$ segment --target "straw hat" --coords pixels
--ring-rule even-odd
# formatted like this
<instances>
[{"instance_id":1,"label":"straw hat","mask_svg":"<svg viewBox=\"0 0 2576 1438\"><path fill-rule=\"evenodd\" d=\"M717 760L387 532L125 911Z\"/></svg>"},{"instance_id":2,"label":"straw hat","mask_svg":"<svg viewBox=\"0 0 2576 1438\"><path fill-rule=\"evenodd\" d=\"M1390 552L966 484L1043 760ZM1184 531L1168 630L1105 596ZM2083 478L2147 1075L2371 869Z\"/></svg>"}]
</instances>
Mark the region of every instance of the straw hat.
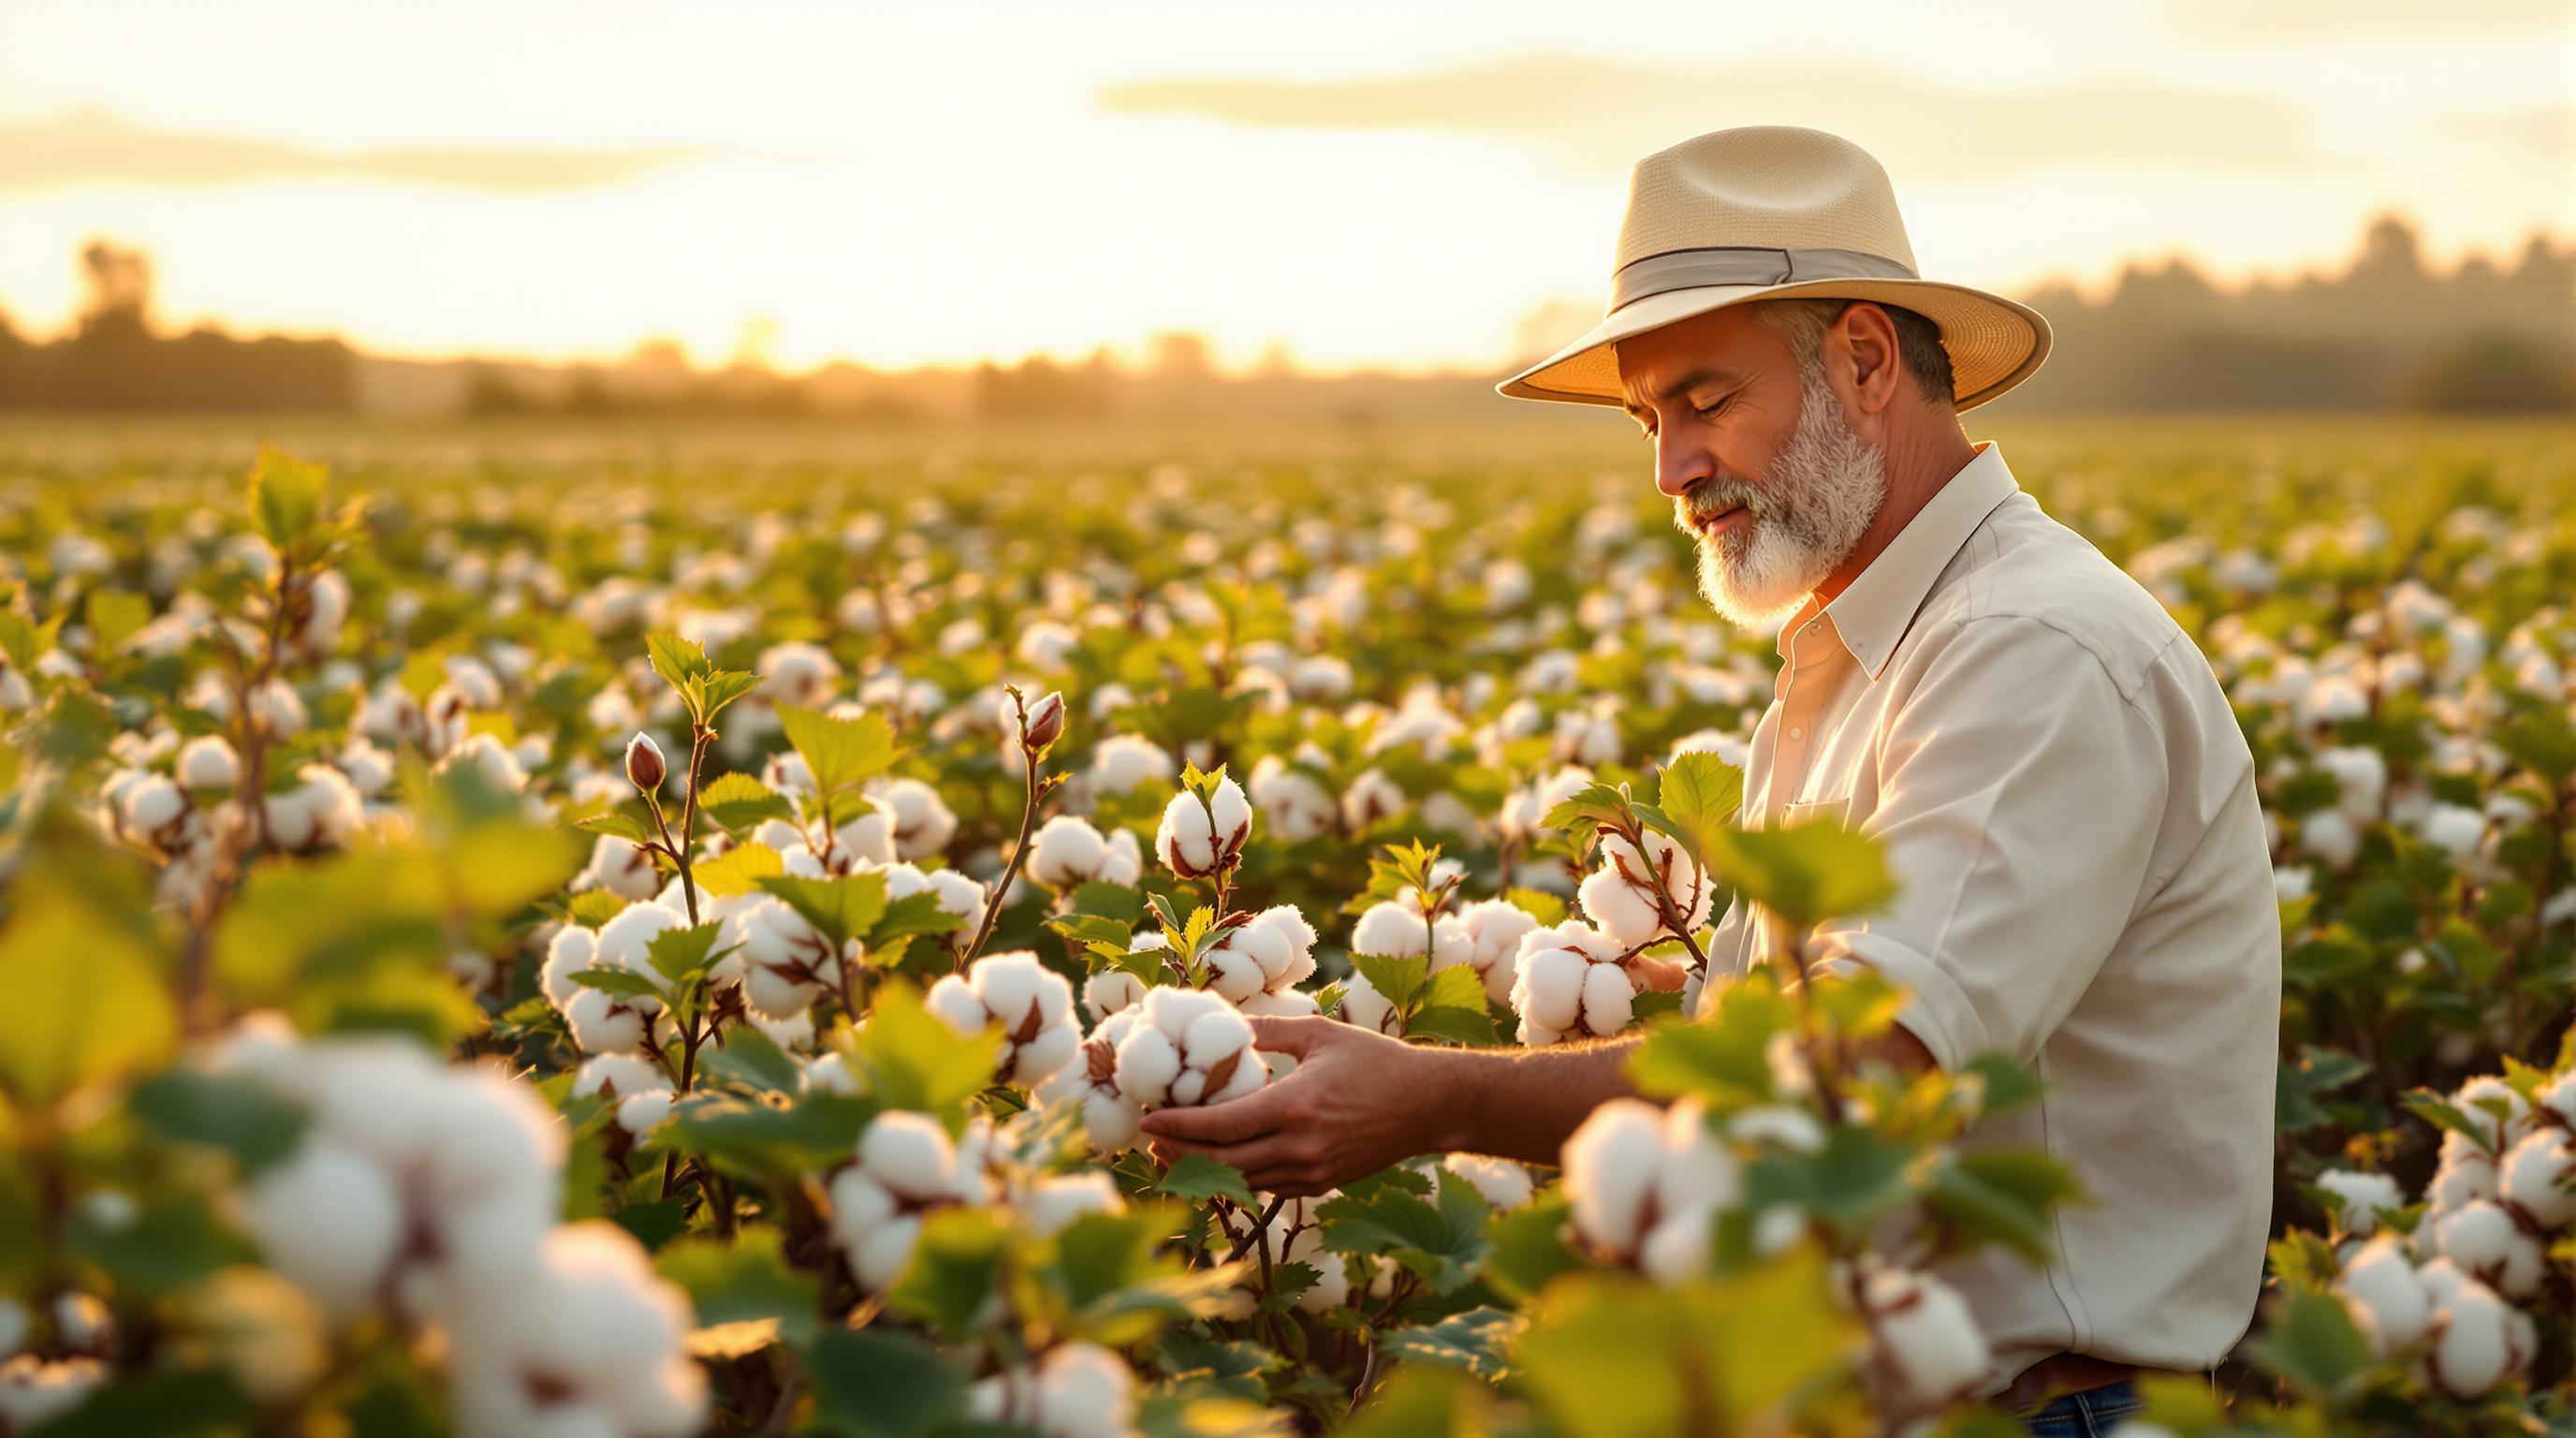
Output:
<instances>
[{"instance_id":1,"label":"straw hat","mask_svg":"<svg viewBox=\"0 0 2576 1438\"><path fill-rule=\"evenodd\" d=\"M1754 126L1710 132L1649 155L1634 166L1605 318L1559 351L1497 386L1500 394L1519 398L1612 405L1624 403L1613 343L1674 322L1748 300L1797 297L1862 299L1907 308L1935 322L1952 363L1956 408L1963 411L2000 395L2036 371L2051 345L2051 332L2042 315L2020 303L1965 286L1920 278L1887 174L1868 153L1839 136L1798 126Z\"/></svg>"}]
</instances>

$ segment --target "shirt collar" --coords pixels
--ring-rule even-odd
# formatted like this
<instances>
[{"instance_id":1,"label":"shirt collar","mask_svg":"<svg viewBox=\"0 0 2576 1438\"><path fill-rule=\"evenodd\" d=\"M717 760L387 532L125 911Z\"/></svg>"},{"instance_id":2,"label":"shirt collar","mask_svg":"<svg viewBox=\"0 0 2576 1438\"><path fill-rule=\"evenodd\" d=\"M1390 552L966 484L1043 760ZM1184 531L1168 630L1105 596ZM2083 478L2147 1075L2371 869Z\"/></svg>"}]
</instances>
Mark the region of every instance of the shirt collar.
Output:
<instances>
[{"instance_id":1,"label":"shirt collar","mask_svg":"<svg viewBox=\"0 0 2576 1438\"><path fill-rule=\"evenodd\" d=\"M1880 675L1934 583L1986 516L2020 489L1993 440L1979 441L1973 456L1929 501L1842 593L1819 610L1812 597L1781 628L1776 651L1787 660L1792 642L1821 611L1844 647L1874 680Z\"/></svg>"}]
</instances>

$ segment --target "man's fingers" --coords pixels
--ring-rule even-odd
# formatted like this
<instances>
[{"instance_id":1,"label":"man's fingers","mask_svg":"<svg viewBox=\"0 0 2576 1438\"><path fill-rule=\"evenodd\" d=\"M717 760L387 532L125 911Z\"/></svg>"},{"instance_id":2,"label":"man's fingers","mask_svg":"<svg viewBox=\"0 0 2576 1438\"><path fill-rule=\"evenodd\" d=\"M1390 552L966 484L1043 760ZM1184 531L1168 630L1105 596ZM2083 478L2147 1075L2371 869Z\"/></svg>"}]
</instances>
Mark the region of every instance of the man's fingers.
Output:
<instances>
[{"instance_id":1,"label":"man's fingers","mask_svg":"<svg viewBox=\"0 0 2576 1438\"><path fill-rule=\"evenodd\" d=\"M1149 1135L1201 1144L1235 1144L1273 1131L1277 1126L1276 1086L1231 1101L1200 1107L1173 1107L1154 1110L1143 1117L1139 1126Z\"/></svg>"},{"instance_id":2,"label":"man's fingers","mask_svg":"<svg viewBox=\"0 0 2576 1438\"><path fill-rule=\"evenodd\" d=\"M1254 1016L1249 1018L1254 1034L1254 1047L1265 1051L1286 1053L1303 1059L1320 1043L1332 1036L1333 1030L1341 1026L1338 1021L1317 1015L1292 1017Z\"/></svg>"},{"instance_id":3,"label":"man's fingers","mask_svg":"<svg viewBox=\"0 0 2576 1438\"><path fill-rule=\"evenodd\" d=\"M1647 991L1678 991L1685 985L1688 972L1685 966L1675 961L1655 957L1640 955L1631 960L1631 971L1641 981L1640 986Z\"/></svg>"}]
</instances>

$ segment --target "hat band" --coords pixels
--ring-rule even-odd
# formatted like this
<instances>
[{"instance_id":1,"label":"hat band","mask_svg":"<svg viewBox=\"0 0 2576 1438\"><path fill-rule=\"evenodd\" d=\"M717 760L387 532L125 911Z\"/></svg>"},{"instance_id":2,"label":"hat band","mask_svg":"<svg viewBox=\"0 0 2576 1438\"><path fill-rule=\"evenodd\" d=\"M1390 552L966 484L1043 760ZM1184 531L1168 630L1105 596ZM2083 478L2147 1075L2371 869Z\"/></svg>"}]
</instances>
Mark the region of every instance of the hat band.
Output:
<instances>
[{"instance_id":1,"label":"hat band","mask_svg":"<svg viewBox=\"0 0 2576 1438\"><path fill-rule=\"evenodd\" d=\"M1720 246L1676 250L1645 256L1620 267L1615 274L1608 314L1644 297L1680 289L1709 286L1776 285L1800 281L1835 279L1919 279L1914 270L1890 258L1851 249Z\"/></svg>"}]
</instances>

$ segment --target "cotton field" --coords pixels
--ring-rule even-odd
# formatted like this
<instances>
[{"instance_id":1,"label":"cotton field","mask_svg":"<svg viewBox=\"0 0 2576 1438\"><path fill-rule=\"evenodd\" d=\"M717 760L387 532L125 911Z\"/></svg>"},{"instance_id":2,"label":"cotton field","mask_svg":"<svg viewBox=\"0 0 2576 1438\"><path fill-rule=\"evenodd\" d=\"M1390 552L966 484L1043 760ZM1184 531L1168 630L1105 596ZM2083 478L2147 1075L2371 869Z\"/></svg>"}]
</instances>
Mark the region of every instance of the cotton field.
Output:
<instances>
[{"instance_id":1,"label":"cotton field","mask_svg":"<svg viewBox=\"0 0 2576 1438\"><path fill-rule=\"evenodd\" d=\"M1892 1023L1898 995L1877 979L1710 974L1704 947L1731 902L1758 906L1789 956L1809 927L1883 904L1897 882L1864 834L1739 824L1744 741L1772 695L1773 638L1724 628L1694 593L1690 550L1634 456L1558 459L677 460L640 468L574 450L316 453L250 445L211 456L0 458L0 1434L806 1434L2015 1433L1973 1395L1988 1345L1944 1271L1969 1256L2043 1265L2081 1181L2040 1152L1956 1145L1978 1117L2035 1101L2045 1081L2004 1054L1910 1079L1852 1053ZM2274 1224L2261 1316L2215 1381L2158 1379L2125 1435L2565 1433L2576 1411L2576 438L2560 430L2378 428L2263 446L2240 432L2007 438L2022 482L2168 605L2225 682L2259 766L2285 949ZM1549 1164L1430 1154L1322 1191L1152 1149L1148 1116L1259 1094L1300 1062L1272 1037L1328 1021L1419 1044L1531 1050L1638 1032L1633 1098L1599 1106Z\"/></svg>"}]
</instances>

